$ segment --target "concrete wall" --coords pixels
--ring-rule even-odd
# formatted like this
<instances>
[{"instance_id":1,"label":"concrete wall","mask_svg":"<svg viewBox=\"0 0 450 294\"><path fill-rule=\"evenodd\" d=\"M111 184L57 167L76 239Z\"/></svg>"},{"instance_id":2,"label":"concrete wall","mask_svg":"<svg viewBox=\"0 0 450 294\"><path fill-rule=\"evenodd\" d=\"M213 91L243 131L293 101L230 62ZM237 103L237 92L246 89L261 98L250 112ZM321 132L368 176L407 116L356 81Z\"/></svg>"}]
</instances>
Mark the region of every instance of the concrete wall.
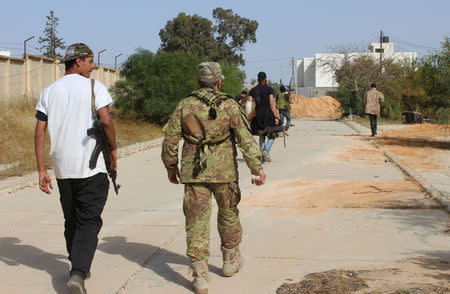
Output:
<instances>
[{"instance_id":1,"label":"concrete wall","mask_svg":"<svg viewBox=\"0 0 450 294\"><path fill-rule=\"evenodd\" d=\"M0 56L0 101L4 101L21 97L25 95L35 97L39 96L43 89L47 87L52 83L64 75L65 68L63 63L59 64L59 61L54 62L53 59L40 56L28 55L26 59L20 58L16 58L4 56ZM119 70L101 67L96 67L91 74L91 78L97 79L109 89L119 78Z\"/></svg>"},{"instance_id":2,"label":"concrete wall","mask_svg":"<svg viewBox=\"0 0 450 294\"><path fill-rule=\"evenodd\" d=\"M298 94L302 95L308 98L320 97L325 96L335 96L335 92L338 88L328 87L299 87L298 90Z\"/></svg>"},{"instance_id":3,"label":"concrete wall","mask_svg":"<svg viewBox=\"0 0 450 294\"><path fill-rule=\"evenodd\" d=\"M304 64L303 60L296 60L296 67L297 71L296 75L297 79L297 89L301 87L304 87Z\"/></svg>"},{"instance_id":4,"label":"concrete wall","mask_svg":"<svg viewBox=\"0 0 450 294\"><path fill-rule=\"evenodd\" d=\"M303 86L306 87L314 87L315 85L316 78L315 73L315 58L304 58L304 62L303 81Z\"/></svg>"},{"instance_id":5,"label":"concrete wall","mask_svg":"<svg viewBox=\"0 0 450 294\"><path fill-rule=\"evenodd\" d=\"M335 79L334 74L334 69L328 64L340 64L345 56L342 54L316 54L315 57L316 62L315 73L315 83L314 87L337 87L338 85Z\"/></svg>"}]
</instances>

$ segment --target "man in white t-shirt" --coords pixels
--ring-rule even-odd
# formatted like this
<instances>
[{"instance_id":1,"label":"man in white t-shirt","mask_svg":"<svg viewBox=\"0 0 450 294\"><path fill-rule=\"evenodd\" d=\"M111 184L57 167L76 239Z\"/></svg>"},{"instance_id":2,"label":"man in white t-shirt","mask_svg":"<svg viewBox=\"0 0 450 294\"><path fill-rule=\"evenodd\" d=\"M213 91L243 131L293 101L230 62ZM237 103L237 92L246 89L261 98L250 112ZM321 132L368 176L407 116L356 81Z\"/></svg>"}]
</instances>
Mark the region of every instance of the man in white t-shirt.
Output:
<instances>
[{"instance_id":1,"label":"man in white t-shirt","mask_svg":"<svg viewBox=\"0 0 450 294\"><path fill-rule=\"evenodd\" d=\"M86 293L84 281L90 274L90 269L98 241L98 234L102 225L101 215L107 198L109 186L104 159L99 155L95 169L89 169L89 160L96 144L95 138L87 135L87 129L91 128L93 123L91 107L91 84L90 75L94 67L93 53L87 45L79 43L68 46L65 56L65 76L55 82L43 91L37 104L37 121L35 133L35 147L39 176L39 186L42 191L49 194L53 186L46 169L44 149L45 133L48 127L51 142L50 153L54 166L54 170L60 194L60 199L65 220L65 230L66 246L72 266L68 286L71 294L76 293ZM112 103L112 99L105 86L97 80L94 85L95 107L112 150L111 161L113 169L117 166L115 130L109 111L109 107Z\"/></svg>"}]
</instances>

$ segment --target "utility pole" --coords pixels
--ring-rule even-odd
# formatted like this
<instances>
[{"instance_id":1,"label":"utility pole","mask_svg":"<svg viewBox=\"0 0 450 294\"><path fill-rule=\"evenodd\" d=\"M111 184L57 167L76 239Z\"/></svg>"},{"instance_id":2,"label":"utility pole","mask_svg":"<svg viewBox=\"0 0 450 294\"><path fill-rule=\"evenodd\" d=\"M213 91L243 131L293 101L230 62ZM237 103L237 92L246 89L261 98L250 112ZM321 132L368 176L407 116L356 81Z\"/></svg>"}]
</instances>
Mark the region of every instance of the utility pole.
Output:
<instances>
[{"instance_id":1,"label":"utility pole","mask_svg":"<svg viewBox=\"0 0 450 294\"><path fill-rule=\"evenodd\" d=\"M292 76L291 78L293 82L294 92L297 93L296 83L295 79L294 66L294 56L293 58L292 56L291 61Z\"/></svg>"},{"instance_id":2,"label":"utility pole","mask_svg":"<svg viewBox=\"0 0 450 294\"><path fill-rule=\"evenodd\" d=\"M381 29L380 31L380 49L379 47L380 55L379 60L380 76L382 72L382 55L383 51L382 47L383 37L383 33Z\"/></svg>"}]
</instances>

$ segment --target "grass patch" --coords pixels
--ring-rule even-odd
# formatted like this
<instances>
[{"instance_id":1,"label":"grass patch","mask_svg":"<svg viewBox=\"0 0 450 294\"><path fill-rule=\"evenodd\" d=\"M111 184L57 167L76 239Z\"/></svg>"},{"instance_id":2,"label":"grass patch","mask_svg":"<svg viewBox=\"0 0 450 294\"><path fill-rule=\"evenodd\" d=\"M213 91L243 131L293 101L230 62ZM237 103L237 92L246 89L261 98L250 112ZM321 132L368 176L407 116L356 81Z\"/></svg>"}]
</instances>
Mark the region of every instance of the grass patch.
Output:
<instances>
[{"instance_id":1,"label":"grass patch","mask_svg":"<svg viewBox=\"0 0 450 294\"><path fill-rule=\"evenodd\" d=\"M0 170L0 179L12 176L21 176L28 172L35 171L37 168L34 149L34 132L36 123L35 112L35 108L38 98L21 97L7 101L0 101L0 135ZM154 139L162 136L163 134L161 127L147 122L133 121L116 118L113 112L114 121L116 129L116 137L119 148L129 145ZM47 132L45 145L46 151L46 164L49 169L53 166L49 155L50 141Z\"/></svg>"},{"instance_id":2,"label":"grass patch","mask_svg":"<svg viewBox=\"0 0 450 294\"><path fill-rule=\"evenodd\" d=\"M143 142L155 139L163 136L164 134L161 127L157 125L142 121L136 121L128 120L117 118L113 118L115 124L116 132L116 137L118 148L124 147L130 145L140 142Z\"/></svg>"}]
</instances>

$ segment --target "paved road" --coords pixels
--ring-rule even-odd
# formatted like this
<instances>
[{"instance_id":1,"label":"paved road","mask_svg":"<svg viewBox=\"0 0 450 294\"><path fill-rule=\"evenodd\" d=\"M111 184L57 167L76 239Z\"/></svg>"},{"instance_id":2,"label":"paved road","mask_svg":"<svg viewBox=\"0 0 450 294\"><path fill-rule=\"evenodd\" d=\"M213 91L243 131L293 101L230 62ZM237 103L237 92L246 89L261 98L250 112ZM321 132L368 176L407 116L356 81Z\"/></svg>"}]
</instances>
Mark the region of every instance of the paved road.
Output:
<instances>
[{"instance_id":1,"label":"paved road","mask_svg":"<svg viewBox=\"0 0 450 294\"><path fill-rule=\"evenodd\" d=\"M286 189L297 181L323 183L332 187L337 183L350 182L381 183L386 182L404 184L410 181L396 166L382 158L377 158L379 164L363 164L351 161L329 160L340 150L349 150L360 141L355 140L355 131L340 122L297 120L289 132L287 149L283 148L282 140L277 140L271 153L273 162L264 165L269 184L258 188L250 184L250 175L240 155L239 165L243 194L241 206L241 215L244 231L242 250L247 262L239 274L231 278L220 277L221 256L215 218L212 219L210 270L211 274L210 293L274 293L278 287L289 279L297 281L306 273L347 266L379 264L410 257L425 256L449 257L449 237L442 232L447 220L446 212L436 209L404 209L330 208L310 213L301 213L308 209L300 205L294 214L290 210L296 202L280 201L279 197L299 197L294 191L303 191L301 185L292 191ZM185 249L184 220L181 209L183 186L168 183L160 158L160 147L127 156L119 161L119 181L122 186L119 198L111 193L104 214L104 224L92 269L92 278L85 283L89 293L192 293ZM66 293L69 266L66 257L63 235L63 221L57 190L50 196L43 195L35 185L10 194L0 193L0 293ZM424 199L425 195L419 190L406 191L415 199Z\"/></svg>"}]
</instances>

